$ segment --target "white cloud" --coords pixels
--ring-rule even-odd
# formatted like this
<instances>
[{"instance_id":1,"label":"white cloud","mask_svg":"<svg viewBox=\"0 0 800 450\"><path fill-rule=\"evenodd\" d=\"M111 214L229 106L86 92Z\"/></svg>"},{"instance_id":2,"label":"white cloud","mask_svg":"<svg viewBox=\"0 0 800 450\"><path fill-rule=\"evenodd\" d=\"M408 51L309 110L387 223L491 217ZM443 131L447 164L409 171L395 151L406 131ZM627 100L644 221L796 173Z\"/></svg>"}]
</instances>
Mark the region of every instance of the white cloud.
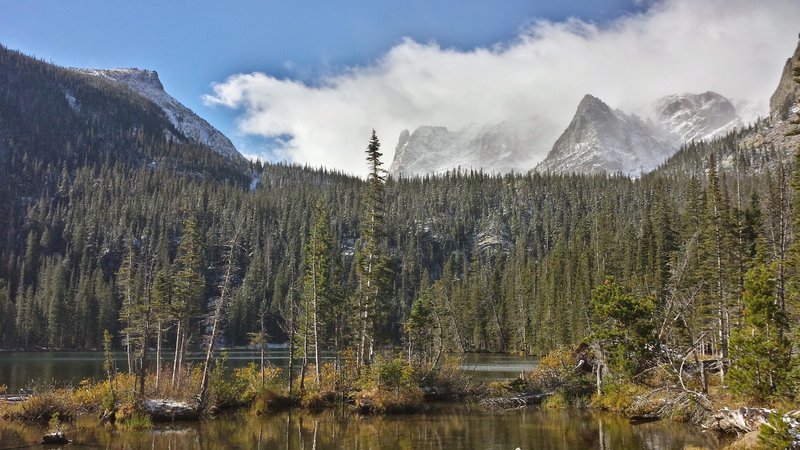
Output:
<instances>
[{"instance_id":1,"label":"white cloud","mask_svg":"<svg viewBox=\"0 0 800 450\"><path fill-rule=\"evenodd\" d=\"M511 118L548 128L535 148L537 161L568 124L581 97L588 92L623 110L634 110L642 104L671 93L716 91L738 102L750 104L748 121L768 113L768 102L784 63L796 45L800 19L800 2L793 0L758 1L746 0L667 0L655 3L644 13L623 17L601 26L572 19L558 23L539 21L523 32L514 42L468 51L460 51L406 40L389 50L382 58L367 65L324 77L311 85L289 79L279 79L263 73L239 74L213 86L214 94L206 97L206 102L241 110L237 126L242 133L268 137L291 136L276 153L282 160L334 168L357 174L365 174L364 153L371 129L375 127L382 142L386 166L390 163L400 131L423 125L441 125L456 129L471 123L492 123Z\"/></svg>"}]
</instances>

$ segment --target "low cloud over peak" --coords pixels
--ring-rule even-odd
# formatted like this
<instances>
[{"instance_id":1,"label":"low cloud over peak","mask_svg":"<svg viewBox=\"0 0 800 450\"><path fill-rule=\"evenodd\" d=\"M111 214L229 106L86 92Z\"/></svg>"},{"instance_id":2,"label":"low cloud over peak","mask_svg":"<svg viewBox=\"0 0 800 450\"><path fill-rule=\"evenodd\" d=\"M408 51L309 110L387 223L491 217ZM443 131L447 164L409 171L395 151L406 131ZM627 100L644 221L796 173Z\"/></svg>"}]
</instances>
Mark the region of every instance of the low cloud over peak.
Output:
<instances>
[{"instance_id":1,"label":"low cloud over peak","mask_svg":"<svg viewBox=\"0 0 800 450\"><path fill-rule=\"evenodd\" d=\"M288 136L273 153L283 160L338 169L355 174L365 174L364 151L373 127L382 139L385 163L390 163L399 132L423 125L442 125L454 130L470 124L496 123L508 119L544 130L540 142L532 143L533 161L540 160L567 124L584 94L592 93L612 106L631 111L659 97L674 93L715 91L749 108L741 112L746 121L767 113L769 97L778 82L783 64L797 43L800 3L795 0L753 2L742 0L669 0L655 3L644 13L622 17L603 26L572 19L562 22L537 21L522 32L513 42L465 51L443 48L436 44L403 40L376 62L319 78L313 85L290 79L279 79L264 73L236 74L213 86L214 94L205 97L206 102L239 110L238 128L242 133L274 138Z\"/></svg>"}]
</instances>

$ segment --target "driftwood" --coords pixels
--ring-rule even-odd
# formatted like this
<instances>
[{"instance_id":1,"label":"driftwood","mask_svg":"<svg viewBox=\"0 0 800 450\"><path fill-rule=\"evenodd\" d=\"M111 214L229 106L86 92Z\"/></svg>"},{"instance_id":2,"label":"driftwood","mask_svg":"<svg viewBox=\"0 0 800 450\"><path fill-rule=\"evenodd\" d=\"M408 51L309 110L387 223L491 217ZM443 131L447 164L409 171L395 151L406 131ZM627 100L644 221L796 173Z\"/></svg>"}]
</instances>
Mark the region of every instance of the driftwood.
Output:
<instances>
[{"instance_id":1,"label":"driftwood","mask_svg":"<svg viewBox=\"0 0 800 450\"><path fill-rule=\"evenodd\" d=\"M523 394L511 397L496 397L483 399L479 402L481 406L491 409L514 409L539 404L543 401L543 399L553 394L551 393L546 393L542 394Z\"/></svg>"},{"instance_id":2,"label":"driftwood","mask_svg":"<svg viewBox=\"0 0 800 450\"><path fill-rule=\"evenodd\" d=\"M0 403L16 403L21 402L30 398L30 394L20 394L18 395L0 395Z\"/></svg>"}]
</instances>

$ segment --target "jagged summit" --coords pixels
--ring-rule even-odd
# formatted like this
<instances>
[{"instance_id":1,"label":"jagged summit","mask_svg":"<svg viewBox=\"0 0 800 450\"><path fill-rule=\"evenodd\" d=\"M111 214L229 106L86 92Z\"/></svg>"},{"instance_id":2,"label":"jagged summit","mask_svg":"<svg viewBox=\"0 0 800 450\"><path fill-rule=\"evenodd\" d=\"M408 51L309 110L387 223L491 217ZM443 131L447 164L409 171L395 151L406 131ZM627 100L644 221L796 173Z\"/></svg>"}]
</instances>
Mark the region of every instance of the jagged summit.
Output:
<instances>
[{"instance_id":1,"label":"jagged summit","mask_svg":"<svg viewBox=\"0 0 800 450\"><path fill-rule=\"evenodd\" d=\"M695 94L685 93L666 96L654 102L652 114L656 125L664 131L673 135L677 145L699 140L709 140L726 134L736 128L741 127L742 123L733 104L726 97L714 92L708 91L701 94Z\"/></svg>"},{"instance_id":2,"label":"jagged summit","mask_svg":"<svg viewBox=\"0 0 800 450\"><path fill-rule=\"evenodd\" d=\"M165 91L156 71L133 68L122 68L120 69L72 69L85 74L102 77L125 86L153 102L161 108L174 127L187 139L207 146L221 155L233 160L244 159L227 137Z\"/></svg>"},{"instance_id":3,"label":"jagged summit","mask_svg":"<svg viewBox=\"0 0 800 450\"><path fill-rule=\"evenodd\" d=\"M600 99L587 94L582 99L570 124L556 142L548 155L535 169L540 172L563 173L587 173L620 172L627 175L637 175L655 168L674 152L674 146L662 133L635 116L629 116L618 110L613 110Z\"/></svg>"},{"instance_id":4,"label":"jagged summit","mask_svg":"<svg viewBox=\"0 0 800 450\"><path fill-rule=\"evenodd\" d=\"M480 126L473 125L454 131L438 126L422 126L410 133L407 129L401 132L389 172L395 176L410 176L441 173L455 169L467 170L471 169L482 170L492 173L503 173L528 170L532 165L530 161L533 138L525 131L508 121L500 123Z\"/></svg>"}]
</instances>

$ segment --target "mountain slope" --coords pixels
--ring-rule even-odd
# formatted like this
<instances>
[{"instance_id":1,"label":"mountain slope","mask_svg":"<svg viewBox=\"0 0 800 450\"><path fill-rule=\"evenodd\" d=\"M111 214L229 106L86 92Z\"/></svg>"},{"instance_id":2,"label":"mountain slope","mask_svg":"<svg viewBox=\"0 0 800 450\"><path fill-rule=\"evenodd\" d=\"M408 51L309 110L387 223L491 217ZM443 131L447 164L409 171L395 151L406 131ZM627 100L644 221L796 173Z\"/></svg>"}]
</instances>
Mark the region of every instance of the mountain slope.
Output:
<instances>
[{"instance_id":1,"label":"mountain slope","mask_svg":"<svg viewBox=\"0 0 800 450\"><path fill-rule=\"evenodd\" d=\"M160 107L172 125L186 138L196 143L208 146L221 155L231 159L239 159L243 158L226 136L166 92L155 71L134 69L109 69L105 70L91 69L73 69L81 73L101 77L115 82L127 87L151 101Z\"/></svg>"},{"instance_id":2,"label":"mountain slope","mask_svg":"<svg viewBox=\"0 0 800 450\"><path fill-rule=\"evenodd\" d=\"M693 141L702 140L710 140L724 135L736 128L741 127L742 123L738 116L734 106L728 99L717 93L709 91L701 94L676 94L663 97L652 104L652 117L657 126L666 132L674 136L677 146Z\"/></svg>"},{"instance_id":3,"label":"mountain slope","mask_svg":"<svg viewBox=\"0 0 800 450\"><path fill-rule=\"evenodd\" d=\"M480 126L474 125L455 131L451 131L444 127L423 126L410 133L406 129L401 133L389 171L394 176L411 176L442 173L449 170L458 169L467 170L472 169L481 170L491 173L504 173L525 171L531 167L531 149L536 137L508 121L496 124Z\"/></svg>"},{"instance_id":4,"label":"mountain slope","mask_svg":"<svg viewBox=\"0 0 800 450\"><path fill-rule=\"evenodd\" d=\"M587 94L579 104L576 113L568 127L555 143L549 154L535 169L540 172L557 173L587 173L620 172L627 175L635 175L652 170L673 153L674 145L669 137L655 129L636 117L627 115L618 110L614 110L597 98Z\"/></svg>"},{"instance_id":5,"label":"mountain slope","mask_svg":"<svg viewBox=\"0 0 800 450\"><path fill-rule=\"evenodd\" d=\"M800 86L795 82L794 69L800 66L800 41L793 55L787 60L782 71L782 75L776 90L770 98L770 113L780 119L787 119L791 114L790 109L795 106L800 99Z\"/></svg>"},{"instance_id":6,"label":"mountain slope","mask_svg":"<svg viewBox=\"0 0 800 450\"><path fill-rule=\"evenodd\" d=\"M164 110L150 99L115 81L50 64L0 46L0 163L16 181L7 183L19 197L37 197L62 170L69 173L79 167L106 163L137 167L146 166L167 169L190 176L247 183L251 177L249 163L241 157L234 159L224 157L206 145L187 138L171 121Z\"/></svg>"}]
</instances>

